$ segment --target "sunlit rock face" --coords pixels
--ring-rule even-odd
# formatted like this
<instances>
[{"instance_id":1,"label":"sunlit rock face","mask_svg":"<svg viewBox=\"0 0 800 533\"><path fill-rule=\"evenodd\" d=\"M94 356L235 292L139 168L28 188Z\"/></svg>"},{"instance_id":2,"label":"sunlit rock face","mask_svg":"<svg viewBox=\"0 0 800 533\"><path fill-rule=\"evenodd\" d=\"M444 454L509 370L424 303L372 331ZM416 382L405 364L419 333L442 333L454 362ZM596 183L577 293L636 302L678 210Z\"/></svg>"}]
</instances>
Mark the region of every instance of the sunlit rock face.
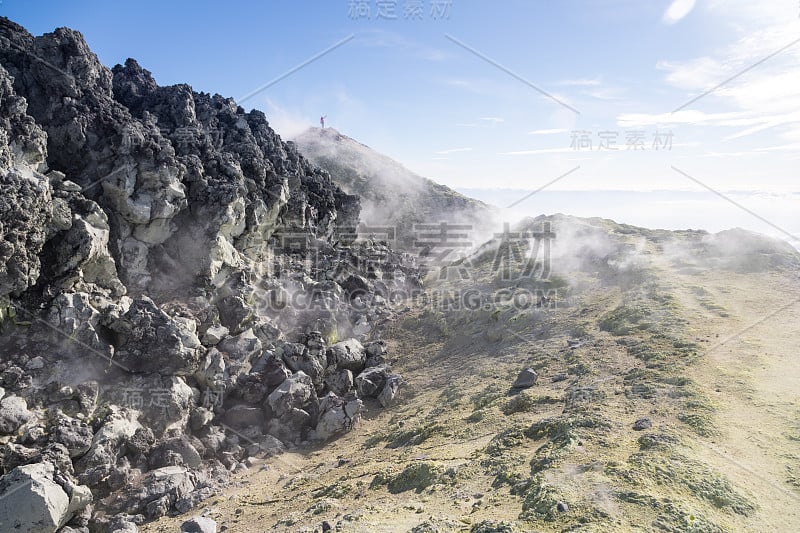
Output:
<instances>
[{"instance_id":1,"label":"sunlit rock face","mask_svg":"<svg viewBox=\"0 0 800 533\"><path fill-rule=\"evenodd\" d=\"M271 129L262 111L247 112L232 99L193 91L188 85L162 87L132 58L110 69L101 64L80 33L63 27L37 38L6 18L0 20L0 379L0 398L5 402L0 437L0 483L14 484L25 465L42 465L60 501L39 508L50 529L66 524L75 529L108 530L198 505L253 455L270 456L288 447L331 438L355 427L365 400L377 403L382 390L371 391L372 399L359 396L354 383L366 363L347 367L328 348L345 341L358 346L394 313L385 295L420 285L414 260L374 241L354 243L360 200L339 188L326 172L311 164ZM363 266L378 254L392 276L368 275ZM366 280L355 308L345 281L356 277ZM0 508L0 523L11 523L12 508ZM36 525L20 524L21 530L38 530Z\"/></svg>"}]
</instances>

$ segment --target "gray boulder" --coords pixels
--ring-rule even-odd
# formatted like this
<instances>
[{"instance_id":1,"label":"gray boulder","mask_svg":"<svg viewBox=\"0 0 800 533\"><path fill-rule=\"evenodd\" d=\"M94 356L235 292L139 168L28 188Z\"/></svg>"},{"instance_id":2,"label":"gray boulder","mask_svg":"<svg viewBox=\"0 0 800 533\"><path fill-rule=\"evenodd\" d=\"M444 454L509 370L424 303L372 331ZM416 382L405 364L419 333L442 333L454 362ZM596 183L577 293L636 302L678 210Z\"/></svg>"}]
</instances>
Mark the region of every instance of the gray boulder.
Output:
<instances>
[{"instance_id":1,"label":"gray boulder","mask_svg":"<svg viewBox=\"0 0 800 533\"><path fill-rule=\"evenodd\" d=\"M157 468L165 466L171 466L175 463L170 463L170 458L178 459L176 462L180 465L184 465L190 468L199 468L203 462L200 454L186 435L181 436L168 439L163 442L154 448L150 454L149 463L151 468Z\"/></svg>"},{"instance_id":2,"label":"gray boulder","mask_svg":"<svg viewBox=\"0 0 800 533\"><path fill-rule=\"evenodd\" d=\"M107 214L95 202L84 200L78 192L64 191L63 183L59 190L54 191L54 201L56 205L62 204L70 210L69 227L48 243L46 250L52 257L43 270L44 276L54 291L95 293L99 292L119 297L127 291L117 275L116 263L109 250L111 230Z\"/></svg>"},{"instance_id":3,"label":"gray boulder","mask_svg":"<svg viewBox=\"0 0 800 533\"><path fill-rule=\"evenodd\" d=\"M138 533L139 530L137 524L142 523L145 519L143 515L137 515L133 516L123 513L121 513L111 518L111 519L107 526L107 531L110 533Z\"/></svg>"},{"instance_id":4,"label":"gray boulder","mask_svg":"<svg viewBox=\"0 0 800 533\"><path fill-rule=\"evenodd\" d=\"M135 413L114 406L105 418L102 425L96 433L89 450L74 463L80 470L87 470L93 467L104 467L115 464L117 459L123 452L122 447L123 443L132 438L136 433L142 427L136 419Z\"/></svg>"},{"instance_id":5,"label":"gray boulder","mask_svg":"<svg viewBox=\"0 0 800 533\"><path fill-rule=\"evenodd\" d=\"M91 500L91 493L87 494L83 486L73 498L73 502L63 487L54 481L55 469L53 465L45 462L21 466L14 469L0 480L0 494L4 494L0 501L0 522L5 530L20 533L53 533L70 519L73 513L85 507ZM73 493L77 492L73 486Z\"/></svg>"},{"instance_id":6,"label":"gray boulder","mask_svg":"<svg viewBox=\"0 0 800 533\"><path fill-rule=\"evenodd\" d=\"M352 389L354 382L352 371L345 369L340 369L329 375L325 379L325 385L338 396L342 396Z\"/></svg>"},{"instance_id":7,"label":"gray boulder","mask_svg":"<svg viewBox=\"0 0 800 533\"><path fill-rule=\"evenodd\" d=\"M222 324L225 327L232 333L238 333L242 331L242 326L253 313L251 308L244 300L241 296L235 295L230 295L221 299L217 304L219 311Z\"/></svg>"},{"instance_id":8,"label":"gray boulder","mask_svg":"<svg viewBox=\"0 0 800 533\"><path fill-rule=\"evenodd\" d=\"M52 441L59 443L64 445L68 451L71 458L76 458L81 456L89 450L92 444L93 438L93 433L90 427L84 422L65 416L61 416L57 421L53 432Z\"/></svg>"},{"instance_id":9,"label":"gray boulder","mask_svg":"<svg viewBox=\"0 0 800 533\"><path fill-rule=\"evenodd\" d=\"M225 412L224 419L226 424L236 429L243 429L249 426L259 426L263 425L265 417L262 409L245 405L237 405L232 407Z\"/></svg>"},{"instance_id":10,"label":"gray boulder","mask_svg":"<svg viewBox=\"0 0 800 533\"><path fill-rule=\"evenodd\" d=\"M110 505L111 509L120 512L143 514L150 518L157 518L168 513L176 502L186 497L196 488L196 477L185 468L178 466L168 466L147 472L139 483L125 491Z\"/></svg>"},{"instance_id":11,"label":"gray boulder","mask_svg":"<svg viewBox=\"0 0 800 533\"><path fill-rule=\"evenodd\" d=\"M216 533L217 530L217 526L215 521L209 518L200 516L195 516L181 524L181 533Z\"/></svg>"},{"instance_id":12,"label":"gray boulder","mask_svg":"<svg viewBox=\"0 0 800 533\"><path fill-rule=\"evenodd\" d=\"M267 433L272 436L283 442L299 442L310 428L313 421L311 414L307 410L296 408L292 408L278 418L270 419L267 423Z\"/></svg>"},{"instance_id":13,"label":"gray boulder","mask_svg":"<svg viewBox=\"0 0 800 533\"><path fill-rule=\"evenodd\" d=\"M118 337L118 349L115 355L116 362L133 372L156 373L163 375L190 375L199 369L203 349L196 334L188 329L182 321L172 318L163 311L148 297L143 296L133 302L127 312L120 318L111 322L108 326Z\"/></svg>"},{"instance_id":14,"label":"gray boulder","mask_svg":"<svg viewBox=\"0 0 800 533\"><path fill-rule=\"evenodd\" d=\"M283 362L282 358L276 357L272 352L265 352L254 365L252 371L260 374L260 382L264 384L268 389L271 392L288 378L293 372L288 370Z\"/></svg>"},{"instance_id":15,"label":"gray boulder","mask_svg":"<svg viewBox=\"0 0 800 533\"><path fill-rule=\"evenodd\" d=\"M5 471L9 471L16 467L40 461L41 459L41 451L38 449L27 447L23 445L15 443L7 443L0 451L0 460Z\"/></svg>"},{"instance_id":16,"label":"gray boulder","mask_svg":"<svg viewBox=\"0 0 800 533\"><path fill-rule=\"evenodd\" d=\"M309 376L302 371L298 371L288 378L276 389L267 398L269 405L273 412L279 417L290 412L294 409L300 409L316 396L313 384Z\"/></svg>"},{"instance_id":17,"label":"gray boulder","mask_svg":"<svg viewBox=\"0 0 800 533\"><path fill-rule=\"evenodd\" d=\"M189 423L192 431L199 431L213 420L214 415L212 411L203 407L196 407L191 410L190 414Z\"/></svg>"},{"instance_id":18,"label":"gray boulder","mask_svg":"<svg viewBox=\"0 0 800 533\"><path fill-rule=\"evenodd\" d=\"M396 374L392 374L387 377L385 385L378 396L378 400L382 407L386 407L390 405L396 396L402 382L402 377Z\"/></svg>"},{"instance_id":19,"label":"gray boulder","mask_svg":"<svg viewBox=\"0 0 800 533\"><path fill-rule=\"evenodd\" d=\"M30 371L33 370L38 370L44 368L47 363L42 356L37 356L26 362L25 369Z\"/></svg>"},{"instance_id":20,"label":"gray boulder","mask_svg":"<svg viewBox=\"0 0 800 533\"><path fill-rule=\"evenodd\" d=\"M366 351L360 342L356 339L350 339L332 344L328 350L328 356L331 362L337 366L337 368L350 370L355 373L359 372L364 368L366 361Z\"/></svg>"},{"instance_id":21,"label":"gray boulder","mask_svg":"<svg viewBox=\"0 0 800 533\"><path fill-rule=\"evenodd\" d=\"M53 299L48 310L47 317L48 323L65 335L91 347L102 355L91 363L106 363L114 357L113 347L101 339L97 332L102 316L99 310L94 307L90 295L85 293L61 293ZM86 364L85 358L82 363Z\"/></svg>"},{"instance_id":22,"label":"gray boulder","mask_svg":"<svg viewBox=\"0 0 800 533\"><path fill-rule=\"evenodd\" d=\"M210 487L203 487L193 491L187 496L179 500L175 504L175 509L180 513L186 513L204 501L210 498L216 494L216 491Z\"/></svg>"},{"instance_id":23,"label":"gray boulder","mask_svg":"<svg viewBox=\"0 0 800 533\"><path fill-rule=\"evenodd\" d=\"M302 344L296 343L288 343L282 348L283 354L283 360L288 368L294 372L302 371L311 378L315 385L320 385L322 382L322 377L327 364L327 360L324 353L322 353L318 350L311 350Z\"/></svg>"},{"instance_id":24,"label":"gray boulder","mask_svg":"<svg viewBox=\"0 0 800 533\"><path fill-rule=\"evenodd\" d=\"M363 402L352 394L345 398L341 398L332 393L328 393L320 402L320 413L318 422L313 433L314 438L320 440L326 440L334 436L342 434L352 429L359 420Z\"/></svg>"},{"instance_id":25,"label":"gray boulder","mask_svg":"<svg viewBox=\"0 0 800 533\"><path fill-rule=\"evenodd\" d=\"M235 376L249 371L251 367L251 361L262 351L262 343L255 335L252 329L248 329L235 336L227 338L217 345L217 349L226 355L226 363L228 367L228 371L231 376Z\"/></svg>"},{"instance_id":26,"label":"gray boulder","mask_svg":"<svg viewBox=\"0 0 800 533\"><path fill-rule=\"evenodd\" d=\"M538 377L537 372L531 368L526 369L522 370L512 385L512 389L522 389L529 388L536 384Z\"/></svg>"},{"instance_id":27,"label":"gray boulder","mask_svg":"<svg viewBox=\"0 0 800 533\"><path fill-rule=\"evenodd\" d=\"M30 419L31 414L28 410L26 401L22 398L17 396L9 396L0 400L0 434L11 434L15 432Z\"/></svg>"},{"instance_id":28,"label":"gray boulder","mask_svg":"<svg viewBox=\"0 0 800 533\"><path fill-rule=\"evenodd\" d=\"M389 368L384 365L373 367L368 368L358 375L355 380L358 392L361 397L370 397L375 398L382 392L386 384L387 379L391 373Z\"/></svg>"},{"instance_id":29,"label":"gray boulder","mask_svg":"<svg viewBox=\"0 0 800 533\"><path fill-rule=\"evenodd\" d=\"M207 346L213 346L217 344L228 335L229 331L225 326L219 325L213 325L207 328L202 338L202 343Z\"/></svg>"}]
</instances>

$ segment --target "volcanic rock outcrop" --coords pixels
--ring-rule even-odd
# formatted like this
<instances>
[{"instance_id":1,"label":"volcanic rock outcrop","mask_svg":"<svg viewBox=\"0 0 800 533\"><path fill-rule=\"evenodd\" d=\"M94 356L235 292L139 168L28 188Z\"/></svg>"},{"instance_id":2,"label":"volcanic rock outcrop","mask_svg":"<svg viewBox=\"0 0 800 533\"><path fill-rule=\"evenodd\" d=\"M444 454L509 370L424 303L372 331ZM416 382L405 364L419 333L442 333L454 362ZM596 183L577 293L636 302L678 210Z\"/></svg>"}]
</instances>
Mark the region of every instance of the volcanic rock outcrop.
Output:
<instances>
[{"instance_id":1,"label":"volcanic rock outcrop","mask_svg":"<svg viewBox=\"0 0 800 533\"><path fill-rule=\"evenodd\" d=\"M268 456L313 440L326 440L353 428L365 402L388 404L401 382L385 361L380 326L394 314L390 296L418 289L419 272L413 258L370 240L355 242L360 200L337 187L327 172L312 165L271 129L263 112L243 110L233 99L193 91L188 85L158 86L150 73L131 59L109 70L92 53L80 33L63 27L37 38L5 17L0 21L0 326L0 490L28 483L14 495L32 506L29 523L16 516L22 531L132 531L146 519L189 509L211 495L250 455ZM10 525L14 508L0 506L0 522Z\"/></svg>"}]
</instances>

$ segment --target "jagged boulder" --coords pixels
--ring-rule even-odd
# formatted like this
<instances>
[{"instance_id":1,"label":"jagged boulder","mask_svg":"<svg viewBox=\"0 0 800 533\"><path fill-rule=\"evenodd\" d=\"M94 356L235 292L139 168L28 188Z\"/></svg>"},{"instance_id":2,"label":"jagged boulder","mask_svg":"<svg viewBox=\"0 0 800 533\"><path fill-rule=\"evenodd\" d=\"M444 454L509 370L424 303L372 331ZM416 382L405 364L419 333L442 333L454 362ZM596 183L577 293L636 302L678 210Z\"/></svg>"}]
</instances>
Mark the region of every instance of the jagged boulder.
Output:
<instances>
[{"instance_id":1,"label":"jagged boulder","mask_svg":"<svg viewBox=\"0 0 800 533\"><path fill-rule=\"evenodd\" d=\"M162 376L157 374L131 376L119 382L116 387L106 391L106 395L114 404L127 408L140 423L150 428L159 435L170 429L182 429L187 424L191 410L195 405L195 393L182 377L174 376Z\"/></svg>"},{"instance_id":2,"label":"jagged boulder","mask_svg":"<svg viewBox=\"0 0 800 533\"><path fill-rule=\"evenodd\" d=\"M225 423L237 429L243 429L252 426L261 426L265 419L263 410L258 408L245 405L236 405L227 410L224 417Z\"/></svg>"},{"instance_id":3,"label":"jagged boulder","mask_svg":"<svg viewBox=\"0 0 800 533\"><path fill-rule=\"evenodd\" d=\"M216 523L213 519L201 516L195 516L186 521L181 524L181 533L216 533L217 530Z\"/></svg>"},{"instance_id":4,"label":"jagged boulder","mask_svg":"<svg viewBox=\"0 0 800 533\"><path fill-rule=\"evenodd\" d=\"M28 447L17 443L12 442L5 445L0 451L0 464L2 464L4 472L8 473L16 467L40 461L42 455L40 449Z\"/></svg>"},{"instance_id":5,"label":"jagged boulder","mask_svg":"<svg viewBox=\"0 0 800 533\"><path fill-rule=\"evenodd\" d=\"M275 390L268 397L268 404L272 411L279 417L289 413L294 409L300 409L310 401L316 399L314 387L310 377L302 371L298 371L288 378Z\"/></svg>"},{"instance_id":6,"label":"jagged boulder","mask_svg":"<svg viewBox=\"0 0 800 533\"><path fill-rule=\"evenodd\" d=\"M361 397L370 397L375 398L382 392L387 382L387 378L391 375L391 371L388 366L382 365L383 366L371 367L366 369L355 378L357 388L358 392Z\"/></svg>"},{"instance_id":7,"label":"jagged boulder","mask_svg":"<svg viewBox=\"0 0 800 533\"><path fill-rule=\"evenodd\" d=\"M347 392L351 390L354 384L353 374L350 370L342 369L329 374L325 379L325 384L328 389L337 395L344 396Z\"/></svg>"},{"instance_id":8,"label":"jagged boulder","mask_svg":"<svg viewBox=\"0 0 800 533\"><path fill-rule=\"evenodd\" d=\"M71 485L63 486L55 481L56 471L52 464L45 462L17 467L0 479L0 492L3 496L0 500L0 523L10 531L26 533L52 533L65 524L74 513L86 507L92 500L92 496L86 487Z\"/></svg>"},{"instance_id":9,"label":"jagged boulder","mask_svg":"<svg viewBox=\"0 0 800 533\"><path fill-rule=\"evenodd\" d=\"M230 379L234 380L240 375L247 373L251 369L253 359L262 352L262 344L250 328L237 335L228 338L219 343L216 348L225 355L227 373Z\"/></svg>"},{"instance_id":10,"label":"jagged boulder","mask_svg":"<svg viewBox=\"0 0 800 533\"><path fill-rule=\"evenodd\" d=\"M220 325L213 325L207 329L203 335L202 340L203 345L208 346L213 346L217 344L227 336L229 332L228 328L224 326Z\"/></svg>"},{"instance_id":11,"label":"jagged boulder","mask_svg":"<svg viewBox=\"0 0 800 533\"><path fill-rule=\"evenodd\" d=\"M282 358L287 367L293 372L297 372L301 371L310 377L315 386L320 386L323 379L323 375L327 365L327 360L324 351L310 349L304 345L299 343L287 343L281 348Z\"/></svg>"},{"instance_id":12,"label":"jagged boulder","mask_svg":"<svg viewBox=\"0 0 800 533\"><path fill-rule=\"evenodd\" d=\"M272 352L265 352L261 358L255 363L252 370L260 374L260 381L269 388L270 392L286 380L287 377L291 376L292 371L288 370L282 359L278 357Z\"/></svg>"},{"instance_id":13,"label":"jagged boulder","mask_svg":"<svg viewBox=\"0 0 800 533\"><path fill-rule=\"evenodd\" d=\"M56 421L55 426L52 430L52 441L64 445L67 450L71 458L78 458L87 452L91 447L94 435L90 426L82 421L65 416L60 416Z\"/></svg>"},{"instance_id":14,"label":"jagged boulder","mask_svg":"<svg viewBox=\"0 0 800 533\"><path fill-rule=\"evenodd\" d=\"M123 296L127 290L118 277L116 263L109 250L109 244L111 229L107 215L98 204L85 198L80 192L80 187L73 182L50 179L54 186L54 207L64 210L66 215L60 231L44 246L43 254L50 259L43 266L43 276L46 281L47 291L57 294L61 292L76 292L97 293L115 297Z\"/></svg>"},{"instance_id":15,"label":"jagged boulder","mask_svg":"<svg viewBox=\"0 0 800 533\"><path fill-rule=\"evenodd\" d=\"M176 320L165 313L149 297L143 296L133 302L128 310L122 317L109 323L108 328L114 332L118 338L116 354L113 360L132 372L157 373L163 375L188 375L198 370L203 349L197 336L180 321Z\"/></svg>"},{"instance_id":16,"label":"jagged boulder","mask_svg":"<svg viewBox=\"0 0 800 533\"><path fill-rule=\"evenodd\" d=\"M117 459L124 453L123 444L133 437L142 426L136 419L136 413L130 410L112 406L103 420L102 424L95 434L90 449L75 462L76 469L82 472L88 472L94 467L108 468L116 463Z\"/></svg>"},{"instance_id":17,"label":"jagged boulder","mask_svg":"<svg viewBox=\"0 0 800 533\"><path fill-rule=\"evenodd\" d=\"M350 370L356 374L362 370L366 362L366 352L362 344L356 339L349 339L331 345L328 351L328 357L337 368Z\"/></svg>"},{"instance_id":18,"label":"jagged boulder","mask_svg":"<svg viewBox=\"0 0 800 533\"><path fill-rule=\"evenodd\" d=\"M92 365L105 363L113 359L114 347L102 340L98 332L101 328L103 314L94 306L90 295L86 293L61 293L52 300L46 315L48 324L63 335L80 342L68 347L80 355L84 355L82 348L87 347L93 351L89 355L98 356L100 360L92 361ZM122 299L119 306L114 306L113 310L108 310L111 317L124 310L129 303L129 299ZM89 364L84 359L83 365Z\"/></svg>"},{"instance_id":19,"label":"jagged boulder","mask_svg":"<svg viewBox=\"0 0 800 533\"><path fill-rule=\"evenodd\" d=\"M197 484L197 477L185 467L179 466L167 466L147 472L140 482L119 494L110 504L110 508L121 512L137 514L141 513L150 518L157 518L168 513L176 502L188 496L195 488Z\"/></svg>"},{"instance_id":20,"label":"jagged boulder","mask_svg":"<svg viewBox=\"0 0 800 533\"><path fill-rule=\"evenodd\" d=\"M319 419L315 428L313 438L321 440L327 440L334 436L342 434L352 429L359 420L363 402L352 393L342 398L331 392L321 399L319 409Z\"/></svg>"},{"instance_id":21,"label":"jagged boulder","mask_svg":"<svg viewBox=\"0 0 800 533\"><path fill-rule=\"evenodd\" d=\"M10 434L15 432L30 419L31 415L26 402L23 398L16 396L8 396L0 400L0 434Z\"/></svg>"},{"instance_id":22,"label":"jagged boulder","mask_svg":"<svg viewBox=\"0 0 800 533\"><path fill-rule=\"evenodd\" d=\"M529 388L536 384L538 377L538 373L531 368L526 368L520 372L516 379L512 385L512 389L524 389Z\"/></svg>"},{"instance_id":23,"label":"jagged boulder","mask_svg":"<svg viewBox=\"0 0 800 533\"><path fill-rule=\"evenodd\" d=\"M132 516L125 513L121 513L111 518L111 519L106 526L109 533L138 533L139 529L136 523L142 523L146 518L142 515L136 515Z\"/></svg>"},{"instance_id":24,"label":"jagged boulder","mask_svg":"<svg viewBox=\"0 0 800 533\"><path fill-rule=\"evenodd\" d=\"M215 347L211 347L206 353L204 360L201 362L200 367L193 377L205 388L215 393L223 393L229 381L226 369L225 355Z\"/></svg>"},{"instance_id":25,"label":"jagged boulder","mask_svg":"<svg viewBox=\"0 0 800 533\"><path fill-rule=\"evenodd\" d=\"M155 469L166 466L185 466L189 468L197 468L201 466L202 462L201 456L197 449L186 435L183 435L165 440L151 451L149 459L149 464L151 468Z\"/></svg>"},{"instance_id":26,"label":"jagged boulder","mask_svg":"<svg viewBox=\"0 0 800 533\"><path fill-rule=\"evenodd\" d=\"M396 374L390 374L386 379L385 384L382 389L377 398L382 407L387 407L392 403L397 394L402 383L402 377Z\"/></svg>"}]
</instances>

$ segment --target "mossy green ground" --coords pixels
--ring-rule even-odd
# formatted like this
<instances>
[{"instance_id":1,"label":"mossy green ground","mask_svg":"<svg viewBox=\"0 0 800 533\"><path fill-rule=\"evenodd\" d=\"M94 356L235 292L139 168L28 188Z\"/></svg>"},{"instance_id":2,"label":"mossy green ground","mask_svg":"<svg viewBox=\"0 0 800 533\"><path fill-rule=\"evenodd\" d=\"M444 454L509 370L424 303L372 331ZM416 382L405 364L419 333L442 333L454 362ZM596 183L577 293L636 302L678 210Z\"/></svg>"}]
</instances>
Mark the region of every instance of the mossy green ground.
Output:
<instances>
[{"instance_id":1,"label":"mossy green ground","mask_svg":"<svg viewBox=\"0 0 800 533\"><path fill-rule=\"evenodd\" d=\"M575 262L553 285L560 299L556 309L499 307L483 310L413 308L385 334L394 366L407 381L394 408L386 411L370 401L361 427L322 448L295 451L269 461L265 471L241 476L248 482L211 507L212 515L235 531L314 531L325 520L346 532L433 531L618 531L719 532L800 530L800 513L793 504L800 495L800 432L797 425L800 401L796 370L776 354L795 353L797 312L774 316L766 331L751 329L737 344L721 342L785 304L785 295L798 289L795 276L762 270L757 278L726 266L717 254L671 256L668 244L677 234L691 250L705 250L701 234L643 230L596 219L580 231L606 236L622 250L638 249L644 259L632 271L616 267L618 256ZM462 283L485 292L503 286L513 294L525 287L496 278L489 253ZM530 366L540 374L537 385L520 393L510 389L519 371ZM177 518L145 526L144 532L173 531ZM773 368L772 360L784 361L765 382L756 370ZM633 422L646 416L653 427L635 432ZM444 288L458 288L460 281L447 281ZM567 340L582 341L572 348Z\"/></svg>"}]
</instances>

